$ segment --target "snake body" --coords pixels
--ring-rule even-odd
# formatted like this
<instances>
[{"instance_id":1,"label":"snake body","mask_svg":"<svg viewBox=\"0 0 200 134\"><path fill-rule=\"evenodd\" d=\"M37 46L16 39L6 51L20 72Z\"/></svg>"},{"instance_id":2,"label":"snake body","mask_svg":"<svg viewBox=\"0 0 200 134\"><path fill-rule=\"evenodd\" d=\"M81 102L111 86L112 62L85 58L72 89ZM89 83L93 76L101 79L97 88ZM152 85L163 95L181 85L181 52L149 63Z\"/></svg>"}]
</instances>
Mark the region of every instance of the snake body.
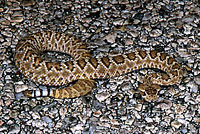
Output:
<instances>
[{"instance_id":1,"label":"snake body","mask_svg":"<svg viewBox=\"0 0 200 134\"><path fill-rule=\"evenodd\" d=\"M20 72L31 80L37 83L50 86L62 86L67 85L74 81L78 81L68 86L60 89L43 91L25 91L24 94L29 97L46 96L50 96L56 98L73 98L81 96L86 94L91 91L94 87L94 79L104 79L119 76L131 72L135 70L149 68L160 69L166 73L153 73L146 75L144 79L144 83L139 85L139 90L142 96L148 101L155 101L158 97L158 93L160 89L160 85L172 85L180 83L183 74L183 70L180 64L172 57L165 53L154 51L156 50L146 51L140 50L126 54L108 57L97 58L91 57L89 52L84 43L72 36L56 32L38 32L21 39L16 47L16 50L14 58L16 65L19 68ZM72 56L74 59L73 61L61 62L51 62L43 59L40 54L45 51L56 51L66 53Z\"/></svg>"}]
</instances>

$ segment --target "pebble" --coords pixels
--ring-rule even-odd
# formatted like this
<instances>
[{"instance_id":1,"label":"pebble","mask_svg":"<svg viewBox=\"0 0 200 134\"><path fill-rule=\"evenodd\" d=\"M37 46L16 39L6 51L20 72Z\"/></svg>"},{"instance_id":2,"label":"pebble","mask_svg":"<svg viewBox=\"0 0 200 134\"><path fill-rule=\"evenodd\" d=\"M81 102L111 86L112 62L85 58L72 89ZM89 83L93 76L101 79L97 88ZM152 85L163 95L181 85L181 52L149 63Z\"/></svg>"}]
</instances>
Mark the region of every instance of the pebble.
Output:
<instances>
[{"instance_id":1,"label":"pebble","mask_svg":"<svg viewBox=\"0 0 200 134\"><path fill-rule=\"evenodd\" d=\"M198 85L200 85L200 76L196 76L194 79L195 83Z\"/></svg>"},{"instance_id":2,"label":"pebble","mask_svg":"<svg viewBox=\"0 0 200 134\"><path fill-rule=\"evenodd\" d=\"M199 94L196 98L196 101L199 102L200 102L200 96Z\"/></svg>"},{"instance_id":3,"label":"pebble","mask_svg":"<svg viewBox=\"0 0 200 134\"><path fill-rule=\"evenodd\" d=\"M10 25L10 21L6 19L0 19L0 24L8 26Z\"/></svg>"},{"instance_id":4,"label":"pebble","mask_svg":"<svg viewBox=\"0 0 200 134\"><path fill-rule=\"evenodd\" d=\"M184 30L184 34L188 35L189 34L191 33L192 28L193 27L187 24L186 24L184 25L183 26Z\"/></svg>"},{"instance_id":5,"label":"pebble","mask_svg":"<svg viewBox=\"0 0 200 134\"><path fill-rule=\"evenodd\" d=\"M5 10L2 8L0 8L0 12L3 12Z\"/></svg>"},{"instance_id":6,"label":"pebble","mask_svg":"<svg viewBox=\"0 0 200 134\"><path fill-rule=\"evenodd\" d=\"M77 134L81 132L80 131L84 129L83 125L81 124L79 124L75 126L70 129L72 132L72 133L76 134L75 133Z\"/></svg>"},{"instance_id":7,"label":"pebble","mask_svg":"<svg viewBox=\"0 0 200 134\"><path fill-rule=\"evenodd\" d=\"M140 38L141 42L147 42L148 40L146 35L142 34Z\"/></svg>"},{"instance_id":8,"label":"pebble","mask_svg":"<svg viewBox=\"0 0 200 134\"><path fill-rule=\"evenodd\" d=\"M180 122L176 121L172 121L171 124L171 126L177 129L179 129L182 125Z\"/></svg>"},{"instance_id":9,"label":"pebble","mask_svg":"<svg viewBox=\"0 0 200 134\"><path fill-rule=\"evenodd\" d=\"M95 95L95 96L98 101L101 102L105 101L110 95L108 92L104 92L100 93Z\"/></svg>"},{"instance_id":10,"label":"pebble","mask_svg":"<svg viewBox=\"0 0 200 134\"><path fill-rule=\"evenodd\" d=\"M28 86L26 85L15 85L15 91L18 93L24 91L28 89Z\"/></svg>"},{"instance_id":11,"label":"pebble","mask_svg":"<svg viewBox=\"0 0 200 134\"><path fill-rule=\"evenodd\" d=\"M120 125L119 121L118 121L114 119L112 119L111 122L112 125Z\"/></svg>"},{"instance_id":12,"label":"pebble","mask_svg":"<svg viewBox=\"0 0 200 134\"><path fill-rule=\"evenodd\" d=\"M198 123L200 123L200 118L194 118L194 121Z\"/></svg>"},{"instance_id":13,"label":"pebble","mask_svg":"<svg viewBox=\"0 0 200 134\"><path fill-rule=\"evenodd\" d=\"M161 110L166 110L171 108L172 106L172 102L168 100L164 100L160 102L156 107L157 108L161 108Z\"/></svg>"},{"instance_id":14,"label":"pebble","mask_svg":"<svg viewBox=\"0 0 200 134\"><path fill-rule=\"evenodd\" d=\"M154 126L155 125L149 124L148 125L147 124L145 128L148 130L153 130ZM147 133L152 134L149 132L144 132Z\"/></svg>"},{"instance_id":15,"label":"pebble","mask_svg":"<svg viewBox=\"0 0 200 134\"><path fill-rule=\"evenodd\" d=\"M144 105L140 104L136 104L135 108L137 111L141 111L142 110L142 106Z\"/></svg>"},{"instance_id":16,"label":"pebble","mask_svg":"<svg viewBox=\"0 0 200 134\"><path fill-rule=\"evenodd\" d=\"M96 117L100 117L102 114L102 112L101 111L97 111L92 114Z\"/></svg>"},{"instance_id":17,"label":"pebble","mask_svg":"<svg viewBox=\"0 0 200 134\"><path fill-rule=\"evenodd\" d=\"M137 119L141 119L141 116L138 112L134 111L134 113L133 113Z\"/></svg>"},{"instance_id":18,"label":"pebble","mask_svg":"<svg viewBox=\"0 0 200 134\"><path fill-rule=\"evenodd\" d=\"M183 128L185 129L182 129L183 134L186 134L188 132L187 129Z\"/></svg>"},{"instance_id":19,"label":"pebble","mask_svg":"<svg viewBox=\"0 0 200 134\"><path fill-rule=\"evenodd\" d=\"M190 82L187 84L187 88L188 86L190 88L192 92L197 93L199 88L198 89L198 85L194 82Z\"/></svg>"},{"instance_id":20,"label":"pebble","mask_svg":"<svg viewBox=\"0 0 200 134\"><path fill-rule=\"evenodd\" d=\"M150 118L148 117L147 117L144 119L149 123L154 121Z\"/></svg>"},{"instance_id":21,"label":"pebble","mask_svg":"<svg viewBox=\"0 0 200 134\"><path fill-rule=\"evenodd\" d=\"M23 15L21 11L15 11L12 16L15 17L23 16Z\"/></svg>"},{"instance_id":22,"label":"pebble","mask_svg":"<svg viewBox=\"0 0 200 134\"><path fill-rule=\"evenodd\" d=\"M42 119L47 123L52 123L52 119L50 117L46 116L42 117Z\"/></svg>"},{"instance_id":23,"label":"pebble","mask_svg":"<svg viewBox=\"0 0 200 134\"><path fill-rule=\"evenodd\" d=\"M35 3L35 0L24 0L22 4L24 5L22 6L26 6L24 7L29 6L35 5L36 1Z\"/></svg>"},{"instance_id":24,"label":"pebble","mask_svg":"<svg viewBox=\"0 0 200 134\"><path fill-rule=\"evenodd\" d=\"M0 121L0 125L1 127L4 123L1 119Z\"/></svg>"},{"instance_id":25,"label":"pebble","mask_svg":"<svg viewBox=\"0 0 200 134\"><path fill-rule=\"evenodd\" d=\"M123 90L121 91L126 91L132 89L132 84L131 83L127 81L128 82L122 82L124 83L120 85L120 88Z\"/></svg>"},{"instance_id":26,"label":"pebble","mask_svg":"<svg viewBox=\"0 0 200 134\"><path fill-rule=\"evenodd\" d=\"M135 120L133 119L135 118L131 118L125 121L126 126L127 125L132 125Z\"/></svg>"},{"instance_id":27,"label":"pebble","mask_svg":"<svg viewBox=\"0 0 200 134\"><path fill-rule=\"evenodd\" d=\"M162 35L162 31L158 29L155 29L151 31L150 30L149 35L152 37L158 37Z\"/></svg>"},{"instance_id":28,"label":"pebble","mask_svg":"<svg viewBox=\"0 0 200 134\"><path fill-rule=\"evenodd\" d=\"M6 131L7 129L7 127L3 126L4 127L0 127L0 132Z\"/></svg>"},{"instance_id":29,"label":"pebble","mask_svg":"<svg viewBox=\"0 0 200 134\"><path fill-rule=\"evenodd\" d=\"M24 18L22 17L17 17L19 16L15 17L11 17L11 18L10 22L13 23L13 22L16 23L20 23L24 21Z\"/></svg>"},{"instance_id":30,"label":"pebble","mask_svg":"<svg viewBox=\"0 0 200 134\"><path fill-rule=\"evenodd\" d=\"M108 34L105 38L109 43L114 43L116 38L116 33L110 33L112 34Z\"/></svg>"},{"instance_id":31,"label":"pebble","mask_svg":"<svg viewBox=\"0 0 200 134\"><path fill-rule=\"evenodd\" d=\"M139 31L133 30L134 31L130 31L129 34L134 38L138 37L139 35Z\"/></svg>"},{"instance_id":32,"label":"pebble","mask_svg":"<svg viewBox=\"0 0 200 134\"><path fill-rule=\"evenodd\" d=\"M132 45L133 44L133 40L131 39L126 39L125 42L126 45Z\"/></svg>"},{"instance_id":33,"label":"pebble","mask_svg":"<svg viewBox=\"0 0 200 134\"><path fill-rule=\"evenodd\" d=\"M178 121L182 124L186 126L188 126L189 122L184 119L179 118Z\"/></svg>"},{"instance_id":34,"label":"pebble","mask_svg":"<svg viewBox=\"0 0 200 134\"><path fill-rule=\"evenodd\" d=\"M17 125L14 125L10 126L11 130L7 133L10 134L15 134L20 132L20 128L19 125L15 124Z\"/></svg>"},{"instance_id":35,"label":"pebble","mask_svg":"<svg viewBox=\"0 0 200 134\"><path fill-rule=\"evenodd\" d=\"M123 19L117 19L112 23L115 25L122 25L124 21Z\"/></svg>"},{"instance_id":36,"label":"pebble","mask_svg":"<svg viewBox=\"0 0 200 134\"><path fill-rule=\"evenodd\" d=\"M7 37L12 37L12 33L8 31L1 31L1 34Z\"/></svg>"}]
</instances>

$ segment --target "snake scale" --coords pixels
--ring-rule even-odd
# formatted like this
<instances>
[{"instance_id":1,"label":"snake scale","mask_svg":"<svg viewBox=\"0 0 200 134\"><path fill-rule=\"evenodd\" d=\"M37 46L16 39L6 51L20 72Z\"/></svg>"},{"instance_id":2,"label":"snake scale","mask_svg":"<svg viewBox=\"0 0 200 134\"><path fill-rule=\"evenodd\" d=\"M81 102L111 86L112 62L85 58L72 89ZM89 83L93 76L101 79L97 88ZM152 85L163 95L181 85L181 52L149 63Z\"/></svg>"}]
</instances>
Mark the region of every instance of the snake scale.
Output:
<instances>
[{"instance_id":1,"label":"snake scale","mask_svg":"<svg viewBox=\"0 0 200 134\"><path fill-rule=\"evenodd\" d=\"M24 91L24 94L29 97L48 96L56 98L73 98L85 95L89 92L94 88L94 79L104 79L118 76L134 71L134 70L150 68L151 69L161 69L164 73L157 72L146 75L143 83L139 85L138 89L140 93L146 101L153 101L157 100L160 89L160 85L172 85L180 83L183 73L183 69L179 63L172 57L165 53L155 51L155 50L148 51L138 50L134 52L123 54L124 55L108 56L97 58L91 57L90 53L87 48L85 44L78 39L73 36L68 35L56 32L44 31L46 32L39 32L28 36L20 40L16 47L15 54L14 58L16 66L19 68L20 72L31 80L35 82L43 85L54 86L63 86L72 83L71 85L60 89L53 90L51 89L38 91L34 91L30 90ZM45 51L56 51L66 53L72 56L74 60L70 61L62 62L51 62L42 58L41 59L41 54Z\"/></svg>"}]
</instances>

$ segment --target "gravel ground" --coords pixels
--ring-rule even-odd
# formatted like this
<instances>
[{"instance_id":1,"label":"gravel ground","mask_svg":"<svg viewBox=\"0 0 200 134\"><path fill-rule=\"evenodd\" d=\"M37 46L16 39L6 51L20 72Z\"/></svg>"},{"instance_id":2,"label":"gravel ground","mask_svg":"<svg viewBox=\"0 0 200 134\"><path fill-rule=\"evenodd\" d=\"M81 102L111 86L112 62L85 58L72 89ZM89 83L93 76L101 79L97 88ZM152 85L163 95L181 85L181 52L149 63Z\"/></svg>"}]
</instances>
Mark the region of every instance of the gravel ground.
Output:
<instances>
[{"instance_id":1,"label":"gravel ground","mask_svg":"<svg viewBox=\"0 0 200 134\"><path fill-rule=\"evenodd\" d=\"M196 134L200 133L200 48L200 4L198 0L166 0L160 1L152 0L91 0L74 0L70 1L64 0L0 0L0 105L0 134L12 134L16 133L25 134L29 134L33 133L38 134L56 133L91 134L154 134ZM60 100L51 98L38 98L30 99L22 95L21 91L35 89L40 90L52 87L46 87L32 82L20 74L14 64L13 57L16 45L21 38L29 34L45 30L58 31L63 33L72 34L86 42L93 56L98 57L131 51L135 49L156 49L173 55L185 68L184 76L181 84L162 88L158 101L150 103L143 100L141 96L137 93L138 80L138 76L145 74L147 71L138 71L116 78L105 80L97 80L95 89L89 94L81 98ZM62 60L63 54L53 54L49 57L58 57Z\"/></svg>"}]
</instances>

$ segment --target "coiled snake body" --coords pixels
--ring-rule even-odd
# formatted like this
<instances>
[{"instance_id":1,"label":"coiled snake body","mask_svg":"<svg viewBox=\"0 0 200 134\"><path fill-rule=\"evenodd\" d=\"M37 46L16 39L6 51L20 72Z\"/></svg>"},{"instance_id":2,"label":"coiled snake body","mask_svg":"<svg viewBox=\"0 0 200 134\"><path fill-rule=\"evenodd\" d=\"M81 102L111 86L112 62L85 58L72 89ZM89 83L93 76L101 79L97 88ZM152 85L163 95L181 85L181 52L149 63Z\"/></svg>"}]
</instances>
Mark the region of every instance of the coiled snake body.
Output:
<instances>
[{"instance_id":1,"label":"coiled snake body","mask_svg":"<svg viewBox=\"0 0 200 134\"><path fill-rule=\"evenodd\" d=\"M91 91L94 87L94 79L103 79L122 75L130 72L136 70L146 68L156 68L161 70L166 73L153 73L146 75L144 79L144 83L139 85L139 90L142 96L148 101L153 101L157 99L160 88L159 84L160 85L170 85L177 84L182 80L183 70L181 66L176 60L165 53L161 53L154 50L150 51L137 51L121 55L113 56L109 57L95 58L91 57L91 56L85 45L80 40L75 38L75 37L55 32L40 32L31 35L20 40L16 48L14 59L17 67L19 68L20 72L26 76L33 81L43 85L56 86L61 86L66 85L76 80L78 81L72 85L61 89L52 90L32 91L25 91L24 94L29 97L46 96L50 96L56 98L72 98L81 96L86 94ZM42 59L40 55L43 51L57 51L67 53L75 59L73 61L61 62L52 62Z\"/></svg>"}]
</instances>

